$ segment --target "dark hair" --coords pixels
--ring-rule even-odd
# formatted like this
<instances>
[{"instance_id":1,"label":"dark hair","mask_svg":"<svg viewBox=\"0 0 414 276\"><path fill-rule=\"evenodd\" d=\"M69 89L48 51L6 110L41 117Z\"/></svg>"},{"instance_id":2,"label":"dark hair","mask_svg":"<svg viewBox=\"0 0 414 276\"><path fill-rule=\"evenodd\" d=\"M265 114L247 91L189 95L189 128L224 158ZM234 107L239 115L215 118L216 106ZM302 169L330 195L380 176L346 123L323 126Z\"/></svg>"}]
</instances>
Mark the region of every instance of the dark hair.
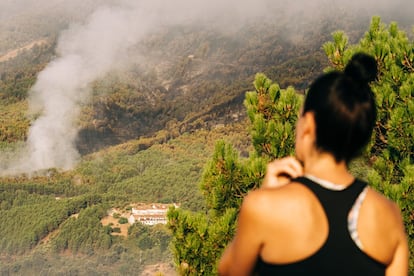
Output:
<instances>
[{"instance_id":1,"label":"dark hair","mask_svg":"<svg viewBox=\"0 0 414 276\"><path fill-rule=\"evenodd\" d=\"M337 162L342 161L349 162L353 157L357 156L369 141L376 121L376 107L374 94L369 86L369 82L375 80L377 73L377 65L375 59L367 54L359 53L353 56L343 72L335 71L325 74L316 79L311 85L306 97L303 109L303 113L310 112L314 112L316 127L316 147L320 150L333 154Z\"/></svg>"}]
</instances>

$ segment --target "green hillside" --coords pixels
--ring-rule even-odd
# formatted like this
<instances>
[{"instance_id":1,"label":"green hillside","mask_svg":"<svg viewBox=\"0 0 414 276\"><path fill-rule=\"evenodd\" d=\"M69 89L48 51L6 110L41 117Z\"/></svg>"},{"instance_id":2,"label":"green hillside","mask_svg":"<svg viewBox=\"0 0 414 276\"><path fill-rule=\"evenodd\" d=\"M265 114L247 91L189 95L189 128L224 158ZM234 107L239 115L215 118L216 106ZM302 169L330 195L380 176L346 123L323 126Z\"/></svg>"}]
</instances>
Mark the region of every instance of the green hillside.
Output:
<instances>
[{"instance_id":1,"label":"green hillside","mask_svg":"<svg viewBox=\"0 0 414 276\"><path fill-rule=\"evenodd\" d=\"M202 175L213 154L216 142L221 139L234 146L242 159L247 157L254 149L249 132L251 126L243 103L246 92L251 90L256 72L263 72L282 87L292 86L301 94L305 92L309 82L331 64L322 49L323 43L331 40L331 33L338 29L346 30L352 43L359 40L369 24L370 18L345 17L341 20L333 16L321 20L318 31L311 31L302 24L286 30L286 22L264 22L248 24L235 33L228 34L203 26L175 26L161 30L145 38L129 54L138 59L126 68L117 68L93 83L91 100L81 102L81 115L77 121L79 133L76 145L82 158L73 170L67 171L52 168L34 173L0 177L0 275L140 275L144 271L169 275L175 271L171 249L172 234L164 225L148 226L136 224L128 228L128 236L117 235L122 224L103 226L102 221L112 207L128 213L133 203L178 203L182 209L206 214L209 210L199 186ZM58 5L46 8L58 11L52 16L43 18L40 14L13 16L0 34L0 161L9 162L27 139L29 127L39 114L29 113L29 89L35 83L37 75L54 59L58 34L74 17L78 19L96 6L92 1L85 1L81 14L78 8L68 14L58 9ZM20 31L15 25L25 30L18 38L12 39ZM365 176L365 170L357 166L356 172ZM7 60L1 58L10 53L18 53ZM42 43L27 47L40 39ZM144 51L145 57L137 57Z\"/></svg>"},{"instance_id":2,"label":"green hillside","mask_svg":"<svg viewBox=\"0 0 414 276\"><path fill-rule=\"evenodd\" d=\"M119 145L84 157L82 162L71 172L62 173L52 170L45 172L46 176L7 178L0 178L1 215L2 221L0 228L3 234L0 243L2 253L0 260L2 274L15 271L24 275L30 271L41 273L46 265L55 273L72 270L81 273L100 273L107 272L116 274L122 271L140 271L147 264L162 262L171 262L168 246L169 234L163 227L138 229L130 228L128 238L121 238L111 235L112 230L102 226L100 222L110 207L127 208L131 203L144 202L181 203L184 209L201 210L205 207L198 187L198 183L204 164L214 148L214 140L223 139L239 145L240 149L249 150L249 141L243 124L233 126L229 125L212 131L198 130L191 134L187 133L165 142L159 142L165 139L162 133L150 139L142 139ZM130 262L133 255L142 255L141 263ZM147 234L145 239L140 235L133 234L136 230ZM75 213L79 215L77 219L72 218ZM98 269L92 271L91 266ZM88 259L85 263L85 253ZM107 265L102 265L103 259ZM147 146L146 150L139 149ZM55 256L56 251L61 254Z\"/></svg>"}]
</instances>

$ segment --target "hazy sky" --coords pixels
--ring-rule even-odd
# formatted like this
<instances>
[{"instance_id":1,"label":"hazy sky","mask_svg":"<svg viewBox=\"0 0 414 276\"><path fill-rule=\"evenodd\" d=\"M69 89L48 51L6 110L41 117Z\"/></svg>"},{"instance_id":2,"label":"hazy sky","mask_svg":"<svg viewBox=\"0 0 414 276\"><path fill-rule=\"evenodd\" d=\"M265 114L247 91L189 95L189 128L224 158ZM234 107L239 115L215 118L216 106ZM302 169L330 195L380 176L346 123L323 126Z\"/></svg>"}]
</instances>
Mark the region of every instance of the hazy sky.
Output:
<instances>
[{"instance_id":1,"label":"hazy sky","mask_svg":"<svg viewBox=\"0 0 414 276\"><path fill-rule=\"evenodd\" d=\"M336 10L345 10L364 13L371 16L374 14L391 15L391 19L397 20L403 17L411 18L414 11L414 1L410 0L307 0L144 0L72 0L68 1L62 0L0 0L0 22L15 16L32 14L42 16L49 16L53 13L64 13L78 15L84 17L95 9L106 4L139 11L146 15L139 20L145 20L151 17L156 17L159 22L190 21L197 19L204 19L209 20L214 19L227 24L236 21L236 23L253 17L268 18L283 16L291 16L299 13L304 17L299 20L330 14Z\"/></svg>"}]
</instances>

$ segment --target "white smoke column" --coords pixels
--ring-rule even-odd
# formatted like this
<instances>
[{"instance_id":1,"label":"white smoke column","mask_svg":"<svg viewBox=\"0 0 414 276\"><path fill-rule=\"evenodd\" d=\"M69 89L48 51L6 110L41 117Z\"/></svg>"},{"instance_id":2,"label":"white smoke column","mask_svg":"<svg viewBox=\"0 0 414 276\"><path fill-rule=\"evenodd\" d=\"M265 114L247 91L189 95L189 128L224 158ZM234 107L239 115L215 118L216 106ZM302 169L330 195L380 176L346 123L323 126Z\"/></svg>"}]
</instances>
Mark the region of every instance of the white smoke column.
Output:
<instances>
[{"instance_id":1,"label":"white smoke column","mask_svg":"<svg viewBox=\"0 0 414 276\"><path fill-rule=\"evenodd\" d=\"M135 24L138 11L133 12L126 9L108 7L100 9L92 15L86 25L73 27L65 32L61 37L57 47L58 58L52 62L40 73L36 82L31 91L32 105L37 111L40 107L41 114L30 128L27 142L29 155L20 166L20 171L35 171L53 167L67 169L71 168L77 162L79 155L75 147L75 141L77 133L75 122L79 114L79 102L89 96L91 90L89 86L92 82L108 73L127 50L139 40L148 28Z\"/></svg>"},{"instance_id":2,"label":"white smoke column","mask_svg":"<svg viewBox=\"0 0 414 276\"><path fill-rule=\"evenodd\" d=\"M90 96L90 84L94 81L108 73L121 60L128 63L128 57L124 57L129 48L139 42L142 37L151 30L171 24L190 24L194 21L213 20L218 22L222 19L228 19L230 10L233 16L244 13L248 10L251 14L252 10L246 6L236 5L237 1L230 1L226 3L217 2L183 0L169 1L156 0L150 1L124 2L124 6L100 8L92 14L86 24L72 26L61 35L58 44L57 51L58 57L53 61L39 74L36 82L30 92L30 101L31 109L40 112L40 116L36 119L30 128L27 143L27 151L22 159L2 170L8 173L32 172L50 168L70 169L76 164L80 156L75 146L75 142L78 131L76 123L79 113L79 103Z\"/></svg>"}]
</instances>

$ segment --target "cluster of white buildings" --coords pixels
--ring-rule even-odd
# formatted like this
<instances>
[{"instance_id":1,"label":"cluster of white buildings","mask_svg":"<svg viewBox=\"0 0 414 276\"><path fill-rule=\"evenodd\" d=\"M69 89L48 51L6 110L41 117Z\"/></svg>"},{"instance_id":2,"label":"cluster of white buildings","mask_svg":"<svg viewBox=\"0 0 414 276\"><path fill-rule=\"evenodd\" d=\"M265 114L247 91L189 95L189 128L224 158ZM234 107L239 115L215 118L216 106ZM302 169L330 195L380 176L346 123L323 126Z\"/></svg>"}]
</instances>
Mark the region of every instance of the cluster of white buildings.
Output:
<instances>
[{"instance_id":1,"label":"cluster of white buildings","mask_svg":"<svg viewBox=\"0 0 414 276\"><path fill-rule=\"evenodd\" d=\"M147 225L163 224L167 224L167 216L168 208L171 206L179 207L175 204L173 205L161 204L150 204L152 205L139 206L133 207L130 215L128 219L129 224L133 224L137 222Z\"/></svg>"}]
</instances>

